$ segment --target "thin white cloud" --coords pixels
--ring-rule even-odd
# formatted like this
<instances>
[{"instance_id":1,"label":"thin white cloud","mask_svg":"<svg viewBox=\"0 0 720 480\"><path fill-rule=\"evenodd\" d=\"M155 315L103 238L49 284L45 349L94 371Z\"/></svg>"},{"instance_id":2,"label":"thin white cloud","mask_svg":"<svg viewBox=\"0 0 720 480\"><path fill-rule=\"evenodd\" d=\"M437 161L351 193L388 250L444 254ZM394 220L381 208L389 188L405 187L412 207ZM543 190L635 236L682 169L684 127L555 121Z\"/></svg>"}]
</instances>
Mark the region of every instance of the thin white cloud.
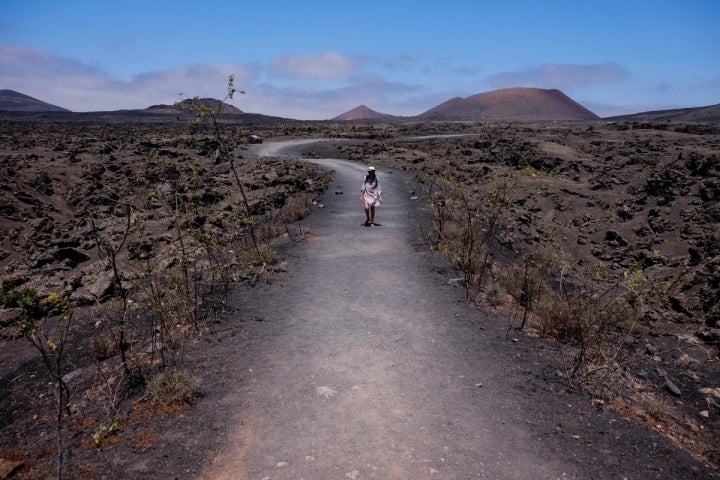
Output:
<instances>
[{"instance_id":1,"label":"thin white cloud","mask_svg":"<svg viewBox=\"0 0 720 480\"><path fill-rule=\"evenodd\" d=\"M422 59L414 55L408 54L398 54L387 57L381 57L377 56L369 57L365 57L367 63L372 63L379 66L384 69L391 71L414 69L416 69L418 64L422 62Z\"/></svg>"},{"instance_id":2,"label":"thin white cloud","mask_svg":"<svg viewBox=\"0 0 720 480\"><path fill-rule=\"evenodd\" d=\"M363 57L346 55L336 51L328 51L323 53L314 55L306 54L288 55L278 56L271 59L268 69L268 75L275 77L304 78L318 78L329 79L341 77L356 71L364 62Z\"/></svg>"},{"instance_id":3,"label":"thin white cloud","mask_svg":"<svg viewBox=\"0 0 720 480\"><path fill-rule=\"evenodd\" d=\"M511 72L505 72L489 76L486 80L488 84L496 88L517 87L531 87L564 89L592 85L615 83L627 78L629 74L626 68L615 62L604 62L598 64L584 65L562 64L545 64Z\"/></svg>"},{"instance_id":4,"label":"thin white cloud","mask_svg":"<svg viewBox=\"0 0 720 480\"><path fill-rule=\"evenodd\" d=\"M580 101L581 104L602 118L624 115L635 114L641 112L657 111L681 108L684 107L676 104L648 103L607 103L588 101Z\"/></svg>"},{"instance_id":5,"label":"thin white cloud","mask_svg":"<svg viewBox=\"0 0 720 480\"><path fill-rule=\"evenodd\" d=\"M480 85L496 88L515 86L531 86L569 90L575 87L612 84L628 77L626 69L618 64L609 62L592 65L569 65L547 64L488 77L488 83L473 80L479 71L471 68L455 69L442 68L446 73L437 89L430 86L433 76L423 76L421 82L406 81L408 70L418 71L429 64L409 56L397 56L387 59L330 52L312 56L290 56L274 58L270 69L262 63L194 65L141 73L124 78L114 77L96 67L26 47L0 43L0 88L8 88L77 112L144 108L158 104L170 104L181 99L195 96L225 98L228 75L236 75L236 89L246 91L247 95L237 96L231 103L245 112L305 120L329 119L361 104L383 113L401 116L417 115L451 98L481 93ZM660 105L649 105L660 95L647 86L639 86L637 95L623 99L615 99L615 104L599 103L589 89L584 89L582 104L601 116L607 116L642 111ZM698 90L717 91L720 81L716 78L696 79ZM656 83L655 90L665 90L669 84ZM443 62L441 58L434 66L435 72ZM273 68L275 77L267 75ZM378 71L370 71L370 67L378 67Z\"/></svg>"},{"instance_id":6,"label":"thin white cloud","mask_svg":"<svg viewBox=\"0 0 720 480\"><path fill-rule=\"evenodd\" d=\"M58 57L47 53L27 47L18 45L0 43L0 71L4 76L9 75L26 75L71 74L75 73L88 74L99 74L96 70L78 61L70 59Z\"/></svg>"},{"instance_id":7,"label":"thin white cloud","mask_svg":"<svg viewBox=\"0 0 720 480\"><path fill-rule=\"evenodd\" d=\"M181 99L195 96L221 98L226 95L228 75L234 74L236 78L235 85L240 91L256 82L257 75L252 67L220 64L195 66L185 66L167 70L148 72L123 79L113 78L80 62L69 59L63 59L31 48L0 44L0 71L2 78L2 88L12 89L40 100L78 112L145 108L157 104L171 104Z\"/></svg>"},{"instance_id":8,"label":"thin white cloud","mask_svg":"<svg viewBox=\"0 0 720 480\"><path fill-rule=\"evenodd\" d=\"M254 94L243 97L241 109L248 112L276 115L288 118L315 120L331 119L357 106L363 104L378 112L401 116L415 115L431 108L424 99L431 94L425 86L403 84L398 82L388 82L379 76L367 74L348 77L346 85L329 88L299 87L298 86L284 87L268 84L258 85Z\"/></svg>"},{"instance_id":9,"label":"thin white cloud","mask_svg":"<svg viewBox=\"0 0 720 480\"><path fill-rule=\"evenodd\" d=\"M481 70L479 67L470 67L464 66L466 67L460 67L452 69L452 73L453 73L461 77L473 77L479 74Z\"/></svg>"},{"instance_id":10,"label":"thin white cloud","mask_svg":"<svg viewBox=\"0 0 720 480\"><path fill-rule=\"evenodd\" d=\"M715 77L708 80L702 81L701 80L700 86L704 88L707 88L716 90L720 89L720 75L719 77Z\"/></svg>"},{"instance_id":11,"label":"thin white cloud","mask_svg":"<svg viewBox=\"0 0 720 480\"><path fill-rule=\"evenodd\" d=\"M228 74L236 75L236 89L247 91L246 95L238 96L230 103L247 112L301 119L330 119L362 103L376 110L396 115L413 115L425 110L422 99L430 90L421 86L388 81L378 74L358 73L359 59L342 55L322 55L295 71L299 74L311 64L313 75L344 75L336 81L320 84L306 84L295 82L290 86L274 85L258 82L265 67L259 64L244 65L226 64L183 66L171 69L146 72L126 78L114 78L97 69L73 60L62 59L46 53L28 48L0 44L0 71L2 75L2 88L9 88L53 104L78 112L145 108L157 104L170 104L181 99L195 96L221 98L225 97Z\"/></svg>"},{"instance_id":12,"label":"thin white cloud","mask_svg":"<svg viewBox=\"0 0 720 480\"><path fill-rule=\"evenodd\" d=\"M672 88L668 83L664 82L661 83L653 86L652 85L649 89L650 92L655 94L664 95L668 93L672 90Z\"/></svg>"}]
</instances>

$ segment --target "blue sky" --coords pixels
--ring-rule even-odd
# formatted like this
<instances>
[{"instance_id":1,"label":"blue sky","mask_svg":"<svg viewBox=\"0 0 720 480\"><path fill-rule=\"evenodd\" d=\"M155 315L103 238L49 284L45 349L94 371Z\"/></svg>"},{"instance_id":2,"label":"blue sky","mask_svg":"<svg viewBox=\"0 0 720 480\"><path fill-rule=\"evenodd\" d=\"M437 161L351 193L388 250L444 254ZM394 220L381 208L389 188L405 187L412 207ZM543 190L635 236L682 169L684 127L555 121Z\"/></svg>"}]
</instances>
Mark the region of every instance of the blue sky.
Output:
<instances>
[{"instance_id":1,"label":"blue sky","mask_svg":"<svg viewBox=\"0 0 720 480\"><path fill-rule=\"evenodd\" d=\"M194 96L224 98L229 74L236 76L236 87L247 92L229 102L244 111L300 119L329 119L361 104L383 113L414 116L456 96L464 97L496 89L519 86L557 88L601 116L720 103L720 2L716 0L575 0L399 1L171 0L0 0L0 89L11 89L77 112L141 108Z\"/></svg>"}]
</instances>

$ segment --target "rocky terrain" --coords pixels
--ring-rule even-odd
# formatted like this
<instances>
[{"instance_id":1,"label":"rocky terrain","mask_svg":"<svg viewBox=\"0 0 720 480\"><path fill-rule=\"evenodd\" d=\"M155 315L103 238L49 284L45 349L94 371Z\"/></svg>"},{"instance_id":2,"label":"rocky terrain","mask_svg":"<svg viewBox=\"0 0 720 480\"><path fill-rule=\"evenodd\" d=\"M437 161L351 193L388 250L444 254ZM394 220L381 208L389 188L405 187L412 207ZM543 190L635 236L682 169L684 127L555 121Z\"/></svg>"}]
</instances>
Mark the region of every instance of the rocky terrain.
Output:
<instances>
[{"instance_id":1,"label":"rocky terrain","mask_svg":"<svg viewBox=\"0 0 720 480\"><path fill-rule=\"evenodd\" d=\"M567 362L583 372L583 387L616 408L651 425L702 457L719 464L720 338L720 129L716 124L632 123L594 123L556 124L428 124L420 128L400 127L385 138L339 148L346 157L415 172L433 199L438 247L448 251L471 284L468 297L506 316L510 329L528 320L539 335L565 341L565 355L581 362ZM475 261L464 254L470 250L479 252ZM599 312L596 317L586 315L589 309Z\"/></svg>"},{"instance_id":2,"label":"rocky terrain","mask_svg":"<svg viewBox=\"0 0 720 480\"><path fill-rule=\"evenodd\" d=\"M117 429L118 413L132 407L125 400L154 375L155 366L181 367L186 348L199 340L207 322L223 313L229 286L239 283L252 284L272 273L275 257L267 242L285 233L283 225L304 217L325 187L328 175L291 160L263 158L244 159L242 154L249 131L235 126L222 130L234 162L224 155L217 137L207 125L188 123L178 125L57 123L3 123L0 157L2 216L0 222L0 363L0 427L4 439L0 452L0 479L17 469L25 472L18 478L35 478L46 475L45 462L52 463L54 447L49 421L53 415L53 375L61 375L71 394L68 413L75 439L90 445ZM68 299L69 310L48 299Z\"/></svg>"},{"instance_id":3,"label":"rocky terrain","mask_svg":"<svg viewBox=\"0 0 720 480\"><path fill-rule=\"evenodd\" d=\"M0 478L31 478L50 471L57 452L52 429L56 418L52 370L27 340L29 320L36 321L50 359L57 358L56 341L63 329L61 304L40 301L57 293L71 300L74 309L60 372L72 391L66 436L79 477L99 478L92 459L110 442L127 442L126 448L142 452L152 442L148 432L137 428L188 407L176 404L149 402L150 380L162 365L191 370L213 325L222 325L225 290L271 280L279 266L276 239L290 241L303 235L302 227L287 228L317 205L329 176L300 161L248 156L246 142L250 133L269 138L330 138L303 148L304 157L337 157L413 173L420 186L415 194L429 202L435 222L423 232L455 262L470 300L504 318L510 331L518 327L555 344L568 369L558 377L589 394L597 405L616 409L658 430L705 462L720 466L720 309L720 128L717 123L644 120L553 122L297 122L230 114L220 126L231 159L209 126L156 109L135 118L132 113L5 115L0 132L0 277L2 292L0 311ZM578 317L588 322L569 325ZM35 291L33 302L23 295Z\"/></svg>"}]
</instances>

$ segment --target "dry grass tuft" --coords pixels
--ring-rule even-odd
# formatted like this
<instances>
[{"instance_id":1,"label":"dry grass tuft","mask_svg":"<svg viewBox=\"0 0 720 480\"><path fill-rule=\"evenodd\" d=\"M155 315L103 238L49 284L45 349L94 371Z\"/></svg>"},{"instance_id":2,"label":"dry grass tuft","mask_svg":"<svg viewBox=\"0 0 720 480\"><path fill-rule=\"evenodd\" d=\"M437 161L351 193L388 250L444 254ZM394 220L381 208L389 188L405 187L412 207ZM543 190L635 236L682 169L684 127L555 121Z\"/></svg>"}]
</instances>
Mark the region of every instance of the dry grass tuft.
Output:
<instances>
[{"instance_id":1,"label":"dry grass tuft","mask_svg":"<svg viewBox=\"0 0 720 480\"><path fill-rule=\"evenodd\" d=\"M201 383L200 379L181 369L169 369L162 372L150 380L147 385L147 392L152 403L157 404L171 405L176 404L192 404L201 396Z\"/></svg>"}]
</instances>

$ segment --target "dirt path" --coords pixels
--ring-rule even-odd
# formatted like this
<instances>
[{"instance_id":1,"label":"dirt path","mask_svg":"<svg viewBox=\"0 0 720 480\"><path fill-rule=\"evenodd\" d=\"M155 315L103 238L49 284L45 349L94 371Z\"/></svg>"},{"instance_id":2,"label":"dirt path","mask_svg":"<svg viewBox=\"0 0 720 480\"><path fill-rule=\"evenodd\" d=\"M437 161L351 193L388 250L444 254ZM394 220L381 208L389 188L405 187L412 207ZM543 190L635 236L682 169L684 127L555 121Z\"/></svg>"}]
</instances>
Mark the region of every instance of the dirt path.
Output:
<instances>
[{"instance_id":1,"label":"dirt path","mask_svg":"<svg viewBox=\"0 0 720 480\"><path fill-rule=\"evenodd\" d=\"M411 200L413 187L402 174L377 168L386 202L377 212L378 228L363 227L364 216L358 196L365 165L338 160L316 160L336 172L336 180L319 208L303 225L313 234L288 252L287 272L272 284L244 290L236 298L243 335L222 337L224 348L210 349L214 370L207 373L221 379L204 400L198 413L215 431L217 447L195 478L230 479L402 479L709 478L709 471L661 437L610 412L590 406L587 398L567 389L558 381L553 363L544 356L544 344L514 333L508 335L506 321L483 314L465 302L463 290L447 284L454 274L442 257L431 253L420 242L414 219L423 200ZM274 145L264 146L263 154L273 153Z\"/></svg>"}]
</instances>

